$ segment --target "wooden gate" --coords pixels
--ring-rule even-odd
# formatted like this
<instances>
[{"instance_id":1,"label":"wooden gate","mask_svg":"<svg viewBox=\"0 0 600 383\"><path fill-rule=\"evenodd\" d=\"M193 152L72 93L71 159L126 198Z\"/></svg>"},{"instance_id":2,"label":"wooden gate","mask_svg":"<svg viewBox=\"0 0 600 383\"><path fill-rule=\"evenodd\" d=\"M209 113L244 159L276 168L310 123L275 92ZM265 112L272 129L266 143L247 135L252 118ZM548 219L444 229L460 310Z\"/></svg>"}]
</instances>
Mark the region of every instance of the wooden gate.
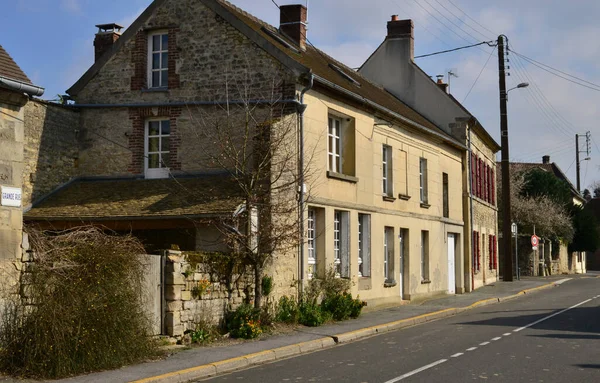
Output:
<instances>
[{"instance_id":1,"label":"wooden gate","mask_svg":"<svg viewBox=\"0 0 600 383\"><path fill-rule=\"evenodd\" d=\"M159 335L163 333L163 312L165 307L164 302L164 285L163 281L164 269L164 256L160 255L141 255L144 266L144 283L142 289L144 307L148 318L151 320L151 331L152 335Z\"/></svg>"}]
</instances>

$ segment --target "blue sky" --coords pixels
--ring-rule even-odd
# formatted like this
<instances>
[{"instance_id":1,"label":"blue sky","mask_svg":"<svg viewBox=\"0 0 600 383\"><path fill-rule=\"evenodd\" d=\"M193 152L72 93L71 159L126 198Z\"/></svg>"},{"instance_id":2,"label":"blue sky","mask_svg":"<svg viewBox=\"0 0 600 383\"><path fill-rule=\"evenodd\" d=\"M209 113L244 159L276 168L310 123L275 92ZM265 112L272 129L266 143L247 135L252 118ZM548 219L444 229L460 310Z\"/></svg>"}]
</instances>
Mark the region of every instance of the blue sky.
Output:
<instances>
[{"instance_id":1,"label":"blue sky","mask_svg":"<svg viewBox=\"0 0 600 383\"><path fill-rule=\"evenodd\" d=\"M380 44L386 33L385 25L393 13L402 18L412 18L415 23L415 51L416 55L462 46L485 40L495 39L500 32L507 35L515 51L596 84L600 84L600 66L596 65L600 57L600 27L597 22L600 11L600 2L585 0L506 0L502 2L473 0L308 0L309 37L314 45L351 67L358 67ZM53 99L59 93L63 93L92 65L95 24L117 22L127 27L152 0L7 0L0 15L1 44L13 57L35 84L46 88L45 99ZM508 85L513 86L523 81L531 82L530 88L511 91L509 106L510 160L540 162L542 154L549 154L575 184L575 133L591 132L593 137L591 159L581 163L582 189L599 179L600 145L600 112L596 107L600 98L600 92L584 88L554 76L513 55ZM460 77L451 79L451 93L478 118L498 142L499 134L497 56L486 46L415 60L431 76L454 71ZM271 0L232 0L235 4L273 25L278 25L279 12ZM307 0L275 0L278 4L303 3Z\"/></svg>"}]
</instances>

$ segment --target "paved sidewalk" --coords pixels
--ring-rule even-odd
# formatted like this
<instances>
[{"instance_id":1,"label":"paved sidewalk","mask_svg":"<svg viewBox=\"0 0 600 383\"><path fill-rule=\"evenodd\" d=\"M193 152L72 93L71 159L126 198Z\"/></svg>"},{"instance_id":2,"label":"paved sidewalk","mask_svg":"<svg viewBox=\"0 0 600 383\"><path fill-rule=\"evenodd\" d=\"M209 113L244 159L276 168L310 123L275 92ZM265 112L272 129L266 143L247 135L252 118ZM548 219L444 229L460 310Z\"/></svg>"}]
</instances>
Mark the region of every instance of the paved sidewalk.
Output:
<instances>
[{"instance_id":1,"label":"paved sidewalk","mask_svg":"<svg viewBox=\"0 0 600 383\"><path fill-rule=\"evenodd\" d=\"M561 275L542 278L523 278L519 281L509 282L497 282L483 287L471 293L459 295L451 295L424 302L364 313L360 318L314 328L303 328L291 333L233 345L213 347L198 347L178 352L163 360L125 367L117 370L107 371L56 381L63 383L112 382L127 382L139 380L146 382L181 382L256 364L333 346L337 343L341 343L382 332L389 331L457 314L472 307L496 302L517 297L521 294L532 292L541 288L552 287L554 282L567 278L577 278L577 276L567 276ZM0 378L0 382L13 382L10 378Z\"/></svg>"}]
</instances>

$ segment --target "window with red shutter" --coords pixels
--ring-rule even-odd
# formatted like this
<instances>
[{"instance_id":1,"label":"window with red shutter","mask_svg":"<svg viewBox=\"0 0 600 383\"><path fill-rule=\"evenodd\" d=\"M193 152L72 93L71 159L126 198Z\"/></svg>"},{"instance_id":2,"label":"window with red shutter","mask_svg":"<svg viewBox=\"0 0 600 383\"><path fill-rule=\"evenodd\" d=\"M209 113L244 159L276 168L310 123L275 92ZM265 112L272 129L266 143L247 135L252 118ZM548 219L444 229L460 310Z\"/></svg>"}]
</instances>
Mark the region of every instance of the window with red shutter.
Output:
<instances>
[{"instance_id":1,"label":"window with red shutter","mask_svg":"<svg viewBox=\"0 0 600 383\"><path fill-rule=\"evenodd\" d=\"M481 196L481 162L479 158L477 156L476 158L476 163L477 167L476 180L477 181L476 188L476 196L480 198Z\"/></svg>"},{"instance_id":2,"label":"window with red shutter","mask_svg":"<svg viewBox=\"0 0 600 383\"><path fill-rule=\"evenodd\" d=\"M497 250L497 238L495 235L493 239L494 257L494 269L496 270L498 267Z\"/></svg>"},{"instance_id":3,"label":"window with red shutter","mask_svg":"<svg viewBox=\"0 0 600 383\"><path fill-rule=\"evenodd\" d=\"M471 151L470 157L470 161L471 181L471 195L474 195L475 193L476 178L475 176L476 174L475 169L476 167L474 161L475 161L475 157L473 153Z\"/></svg>"},{"instance_id":4,"label":"window with red shutter","mask_svg":"<svg viewBox=\"0 0 600 383\"><path fill-rule=\"evenodd\" d=\"M491 189L492 194L491 199L492 200L491 203L495 205L496 201L495 199L496 199L495 177L495 173L492 167L491 172L491 178L492 182Z\"/></svg>"},{"instance_id":5,"label":"window with red shutter","mask_svg":"<svg viewBox=\"0 0 600 383\"><path fill-rule=\"evenodd\" d=\"M489 249L488 266L491 271L493 268L493 235L489 235L488 237Z\"/></svg>"},{"instance_id":6,"label":"window with red shutter","mask_svg":"<svg viewBox=\"0 0 600 383\"><path fill-rule=\"evenodd\" d=\"M489 199L489 179L488 168L487 164L484 164L483 171L484 169L484 200L487 202L489 202L488 197Z\"/></svg>"}]
</instances>

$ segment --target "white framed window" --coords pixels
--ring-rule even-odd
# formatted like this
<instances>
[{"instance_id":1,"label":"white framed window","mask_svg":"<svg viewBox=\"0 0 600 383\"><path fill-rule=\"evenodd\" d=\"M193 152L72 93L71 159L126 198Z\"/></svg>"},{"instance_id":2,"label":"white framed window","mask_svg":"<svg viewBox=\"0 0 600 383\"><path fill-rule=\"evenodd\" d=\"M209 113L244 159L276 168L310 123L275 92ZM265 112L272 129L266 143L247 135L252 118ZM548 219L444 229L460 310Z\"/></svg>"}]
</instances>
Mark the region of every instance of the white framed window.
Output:
<instances>
[{"instance_id":1,"label":"white framed window","mask_svg":"<svg viewBox=\"0 0 600 383\"><path fill-rule=\"evenodd\" d=\"M429 280L429 231L422 231L421 234L421 281L425 281Z\"/></svg>"},{"instance_id":2,"label":"white framed window","mask_svg":"<svg viewBox=\"0 0 600 383\"><path fill-rule=\"evenodd\" d=\"M316 213L315 209L310 208L308 209L307 230L307 238L308 260L308 279L313 278L316 272L316 256L317 258L316 249Z\"/></svg>"},{"instance_id":3,"label":"white framed window","mask_svg":"<svg viewBox=\"0 0 600 383\"><path fill-rule=\"evenodd\" d=\"M383 247L384 255L383 260L384 272L384 276L385 280L388 280L389 276L389 271L388 252L388 248L389 244L388 241L388 237L387 233L388 229L387 226L384 230L384 242Z\"/></svg>"},{"instance_id":4,"label":"white framed window","mask_svg":"<svg viewBox=\"0 0 600 383\"><path fill-rule=\"evenodd\" d=\"M159 32L155 32L148 35L148 88L168 88L168 34L164 31Z\"/></svg>"},{"instance_id":5,"label":"white framed window","mask_svg":"<svg viewBox=\"0 0 600 383\"><path fill-rule=\"evenodd\" d=\"M371 216L368 214L360 214L359 212L358 217L358 277L370 277L371 273L370 260L371 256L370 241L370 222Z\"/></svg>"},{"instance_id":6,"label":"white framed window","mask_svg":"<svg viewBox=\"0 0 600 383\"><path fill-rule=\"evenodd\" d=\"M426 205L428 201L427 184L427 159L422 157L419 159L419 163L420 195L420 202Z\"/></svg>"},{"instance_id":7,"label":"white framed window","mask_svg":"<svg viewBox=\"0 0 600 383\"><path fill-rule=\"evenodd\" d=\"M145 134L145 174L146 178L164 178L168 177L169 173L170 134L170 119L152 119L146 121Z\"/></svg>"},{"instance_id":8,"label":"white framed window","mask_svg":"<svg viewBox=\"0 0 600 383\"><path fill-rule=\"evenodd\" d=\"M342 159L341 136L341 119L333 116L329 116L328 121L328 169L333 172L342 173Z\"/></svg>"},{"instance_id":9,"label":"white framed window","mask_svg":"<svg viewBox=\"0 0 600 383\"><path fill-rule=\"evenodd\" d=\"M382 148L382 191L385 196L393 196L393 191L392 168L392 148L387 145L383 145Z\"/></svg>"}]
</instances>

